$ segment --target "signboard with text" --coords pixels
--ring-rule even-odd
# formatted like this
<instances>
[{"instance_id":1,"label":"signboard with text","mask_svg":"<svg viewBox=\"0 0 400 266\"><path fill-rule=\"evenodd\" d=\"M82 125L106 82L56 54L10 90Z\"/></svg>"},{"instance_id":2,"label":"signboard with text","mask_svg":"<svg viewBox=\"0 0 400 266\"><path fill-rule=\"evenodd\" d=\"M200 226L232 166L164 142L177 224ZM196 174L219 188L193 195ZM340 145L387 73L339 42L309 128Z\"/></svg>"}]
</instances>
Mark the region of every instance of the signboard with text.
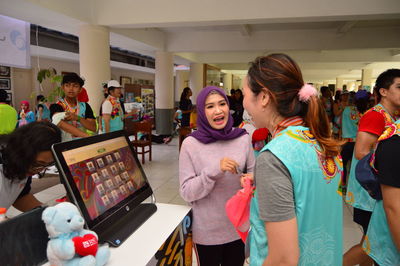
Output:
<instances>
[{"instance_id":1,"label":"signboard with text","mask_svg":"<svg viewBox=\"0 0 400 266\"><path fill-rule=\"evenodd\" d=\"M31 64L30 59L30 24L24 21L1 15L0 16L0 65L16 67L23 68L30 68Z\"/></svg>"}]
</instances>

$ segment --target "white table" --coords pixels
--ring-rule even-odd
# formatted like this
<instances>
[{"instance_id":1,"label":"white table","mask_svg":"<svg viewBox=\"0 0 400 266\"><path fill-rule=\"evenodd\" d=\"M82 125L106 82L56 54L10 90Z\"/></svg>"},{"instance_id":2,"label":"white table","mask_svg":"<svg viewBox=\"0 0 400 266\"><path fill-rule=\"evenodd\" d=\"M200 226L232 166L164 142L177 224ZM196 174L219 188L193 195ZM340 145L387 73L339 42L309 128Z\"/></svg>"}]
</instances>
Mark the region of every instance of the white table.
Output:
<instances>
[{"instance_id":1,"label":"white table","mask_svg":"<svg viewBox=\"0 0 400 266\"><path fill-rule=\"evenodd\" d=\"M190 210L191 208L187 206L157 203L157 211L140 227L120 246L116 248L111 248L111 256L108 265L122 266L125 265L143 266L147 264L164 242L180 223Z\"/></svg>"},{"instance_id":2,"label":"white table","mask_svg":"<svg viewBox=\"0 0 400 266\"><path fill-rule=\"evenodd\" d=\"M142 225L121 245L118 248L110 247L111 252L111 256L107 266L122 266L126 265L139 266L144 266L148 263L174 230L182 221L189 212L192 209L188 206L157 203L157 211ZM47 262L45 266L50 265Z\"/></svg>"}]
</instances>

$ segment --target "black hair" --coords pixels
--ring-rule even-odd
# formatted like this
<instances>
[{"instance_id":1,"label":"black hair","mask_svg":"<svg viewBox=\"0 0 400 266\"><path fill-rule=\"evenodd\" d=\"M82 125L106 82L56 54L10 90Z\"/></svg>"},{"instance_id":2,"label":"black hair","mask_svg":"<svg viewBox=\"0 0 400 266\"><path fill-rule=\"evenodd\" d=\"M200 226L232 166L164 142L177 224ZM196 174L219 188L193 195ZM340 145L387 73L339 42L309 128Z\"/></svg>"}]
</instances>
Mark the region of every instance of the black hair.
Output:
<instances>
[{"instance_id":1,"label":"black hair","mask_svg":"<svg viewBox=\"0 0 400 266\"><path fill-rule=\"evenodd\" d=\"M7 93L4 89L0 89L0 102L6 102L8 97Z\"/></svg>"},{"instance_id":2,"label":"black hair","mask_svg":"<svg viewBox=\"0 0 400 266\"><path fill-rule=\"evenodd\" d=\"M79 87L83 87L84 83L84 80L77 74L72 72L73 73L68 73L63 76L62 82L61 84L63 85L69 83L77 83L81 86Z\"/></svg>"},{"instance_id":3,"label":"black hair","mask_svg":"<svg viewBox=\"0 0 400 266\"><path fill-rule=\"evenodd\" d=\"M111 86L110 87L109 86L107 90L108 92L107 96L103 95L106 97L111 93L109 92L116 90L114 89L118 87Z\"/></svg>"},{"instance_id":4,"label":"black hair","mask_svg":"<svg viewBox=\"0 0 400 266\"><path fill-rule=\"evenodd\" d=\"M235 94L238 93L240 94L240 96L238 100L239 102L243 102L243 97L244 99L242 90L238 89L236 89L235 92Z\"/></svg>"},{"instance_id":5,"label":"black hair","mask_svg":"<svg viewBox=\"0 0 400 266\"><path fill-rule=\"evenodd\" d=\"M388 69L379 75L376 81L373 91L377 98L377 102L379 103L380 102L382 97L379 91L381 88L388 89L393 83L395 78L400 78L400 69Z\"/></svg>"},{"instance_id":6,"label":"black hair","mask_svg":"<svg viewBox=\"0 0 400 266\"><path fill-rule=\"evenodd\" d=\"M30 168L35 161L37 156L40 152L49 151L51 150L51 146L56 143L61 142L61 132L59 128L53 124L48 122L36 121L18 128L9 134L0 136L1 150L1 155L3 167L3 172L5 177L13 181L16 180L22 180L26 178Z\"/></svg>"},{"instance_id":7,"label":"black hair","mask_svg":"<svg viewBox=\"0 0 400 266\"><path fill-rule=\"evenodd\" d=\"M45 97L43 95L39 95L36 97L36 101L41 101L45 100Z\"/></svg>"},{"instance_id":8,"label":"black hair","mask_svg":"<svg viewBox=\"0 0 400 266\"><path fill-rule=\"evenodd\" d=\"M181 94L180 101L181 103L185 98L186 100L186 98L188 94L191 90L189 87L185 87L182 92Z\"/></svg>"},{"instance_id":9,"label":"black hair","mask_svg":"<svg viewBox=\"0 0 400 266\"><path fill-rule=\"evenodd\" d=\"M56 103L52 104L49 107L50 113L50 117L52 118L54 114L60 112L64 112L64 111L63 107L58 104L54 104Z\"/></svg>"},{"instance_id":10,"label":"black hair","mask_svg":"<svg viewBox=\"0 0 400 266\"><path fill-rule=\"evenodd\" d=\"M320 90L322 94L326 92L327 91L329 91L329 87L327 86L322 86L320 89Z\"/></svg>"},{"instance_id":11,"label":"black hair","mask_svg":"<svg viewBox=\"0 0 400 266\"><path fill-rule=\"evenodd\" d=\"M355 105L359 113L364 114L368 109L369 97L365 97L363 98L355 99Z\"/></svg>"},{"instance_id":12,"label":"black hair","mask_svg":"<svg viewBox=\"0 0 400 266\"><path fill-rule=\"evenodd\" d=\"M235 89L231 89L230 92L231 96L232 95L235 93Z\"/></svg>"},{"instance_id":13,"label":"black hair","mask_svg":"<svg viewBox=\"0 0 400 266\"><path fill-rule=\"evenodd\" d=\"M342 98L342 92L339 90L338 89L335 93L334 100L336 103L340 101Z\"/></svg>"}]
</instances>

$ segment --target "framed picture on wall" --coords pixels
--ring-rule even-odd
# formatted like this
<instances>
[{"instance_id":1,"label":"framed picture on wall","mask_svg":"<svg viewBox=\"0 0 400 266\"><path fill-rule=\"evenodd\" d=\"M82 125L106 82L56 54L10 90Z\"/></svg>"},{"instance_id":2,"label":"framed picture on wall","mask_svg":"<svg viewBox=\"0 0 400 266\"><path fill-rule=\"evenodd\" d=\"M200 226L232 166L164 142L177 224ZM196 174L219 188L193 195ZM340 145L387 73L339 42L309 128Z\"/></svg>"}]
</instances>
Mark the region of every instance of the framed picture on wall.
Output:
<instances>
[{"instance_id":1,"label":"framed picture on wall","mask_svg":"<svg viewBox=\"0 0 400 266\"><path fill-rule=\"evenodd\" d=\"M11 82L10 78L0 78L0 89L10 90L11 88Z\"/></svg>"},{"instance_id":2,"label":"framed picture on wall","mask_svg":"<svg viewBox=\"0 0 400 266\"><path fill-rule=\"evenodd\" d=\"M0 76L3 77L10 77L11 71L10 67L4 66L0 66Z\"/></svg>"},{"instance_id":3,"label":"framed picture on wall","mask_svg":"<svg viewBox=\"0 0 400 266\"><path fill-rule=\"evenodd\" d=\"M122 87L125 87L125 84L131 84L132 82L132 78L130 77L124 76L120 76L120 83Z\"/></svg>"}]
</instances>

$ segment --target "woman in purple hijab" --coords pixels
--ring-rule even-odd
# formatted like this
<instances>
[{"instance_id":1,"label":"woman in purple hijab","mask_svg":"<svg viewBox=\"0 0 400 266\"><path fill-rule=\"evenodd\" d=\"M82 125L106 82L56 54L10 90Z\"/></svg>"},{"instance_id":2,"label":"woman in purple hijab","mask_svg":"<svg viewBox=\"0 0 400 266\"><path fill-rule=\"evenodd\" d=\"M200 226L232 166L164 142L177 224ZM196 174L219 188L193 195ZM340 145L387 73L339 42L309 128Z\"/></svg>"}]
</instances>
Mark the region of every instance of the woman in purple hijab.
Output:
<instances>
[{"instance_id":1,"label":"woman in purple hijab","mask_svg":"<svg viewBox=\"0 0 400 266\"><path fill-rule=\"evenodd\" d=\"M222 89L210 86L203 89L197 97L197 109L198 113L197 122L197 130L184 140L180 153L179 166L180 194L184 200L191 204L193 212L193 237L199 265L217 265L242 266L244 262L244 245L234 227L229 220L225 211L225 203L241 188L240 179L243 173L252 173L255 165L255 160L249 135L243 129L233 128L233 119L229 112L229 103L227 97Z\"/></svg>"}]
</instances>

